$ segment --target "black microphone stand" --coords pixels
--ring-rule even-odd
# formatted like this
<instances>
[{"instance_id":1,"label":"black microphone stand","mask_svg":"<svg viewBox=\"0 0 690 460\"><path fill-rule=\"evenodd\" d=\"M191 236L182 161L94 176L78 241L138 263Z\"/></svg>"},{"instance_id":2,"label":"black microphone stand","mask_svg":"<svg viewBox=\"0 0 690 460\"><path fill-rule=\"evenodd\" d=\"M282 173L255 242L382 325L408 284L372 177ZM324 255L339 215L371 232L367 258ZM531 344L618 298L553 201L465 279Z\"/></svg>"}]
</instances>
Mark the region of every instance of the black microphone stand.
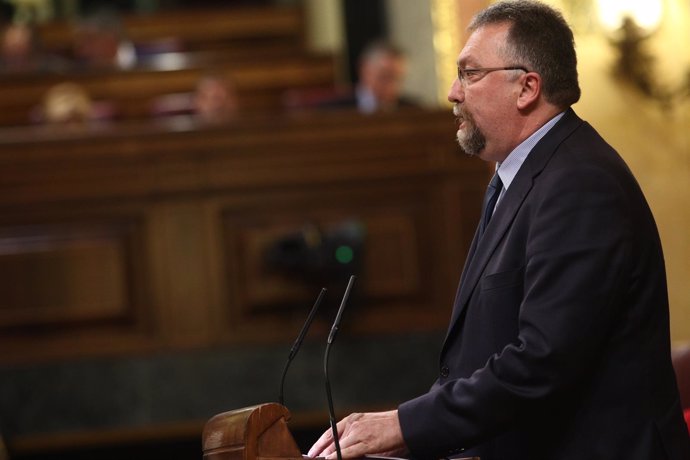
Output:
<instances>
[{"instance_id":1,"label":"black microphone stand","mask_svg":"<svg viewBox=\"0 0 690 460\"><path fill-rule=\"evenodd\" d=\"M335 447L338 460L342 460L342 456L340 446L333 403L329 378L328 373L328 365L330 350L338 330L343 312L356 277L353 274L350 278L341 302L339 309L328 337L324 358L324 368L326 392L328 404L330 424L332 430Z\"/></svg>"}]
</instances>

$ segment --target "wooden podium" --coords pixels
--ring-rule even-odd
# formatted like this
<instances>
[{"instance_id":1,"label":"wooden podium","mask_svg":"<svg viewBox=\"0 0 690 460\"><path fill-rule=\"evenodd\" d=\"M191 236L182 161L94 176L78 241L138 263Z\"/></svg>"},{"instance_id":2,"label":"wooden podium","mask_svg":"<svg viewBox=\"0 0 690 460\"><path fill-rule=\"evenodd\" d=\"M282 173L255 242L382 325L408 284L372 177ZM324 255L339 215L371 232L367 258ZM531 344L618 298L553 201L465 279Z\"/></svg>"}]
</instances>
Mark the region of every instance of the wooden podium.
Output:
<instances>
[{"instance_id":1,"label":"wooden podium","mask_svg":"<svg viewBox=\"0 0 690 460\"><path fill-rule=\"evenodd\" d=\"M203 456L204 460L302 460L303 457L287 425L290 415L289 411L283 406L276 403L268 403L222 413L214 416L205 425L202 437Z\"/></svg>"},{"instance_id":2,"label":"wooden podium","mask_svg":"<svg viewBox=\"0 0 690 460\"><path fill-rule=\"evenodd\" d=\"M202 436L203 460L301 460L305 458L301 453L287 426L290 414L286 407L276 403L268 403L222 413L211 418L205 425ZM392 457L371 456L364 456L363 460L404 460ZM467 457L456 460L482 460L478 457Z\"/></svg>"}]
</instances>

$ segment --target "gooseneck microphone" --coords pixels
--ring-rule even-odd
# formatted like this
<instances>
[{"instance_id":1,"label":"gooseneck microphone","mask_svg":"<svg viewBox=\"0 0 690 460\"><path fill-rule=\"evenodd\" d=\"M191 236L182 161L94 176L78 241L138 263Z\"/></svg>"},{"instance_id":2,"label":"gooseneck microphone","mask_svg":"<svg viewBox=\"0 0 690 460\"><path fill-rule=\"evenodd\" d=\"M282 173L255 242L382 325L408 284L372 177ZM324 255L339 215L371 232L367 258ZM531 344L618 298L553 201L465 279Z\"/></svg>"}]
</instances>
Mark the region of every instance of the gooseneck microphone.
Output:
<instances>
[{"instance_id":1,"label":"gooseneck microphone","mask_svg":"<svg viewBox=\"0 0 690 460\"><path fill-rule=\"evenodd\" d=\"M328 403L330 425L333 433L333 437L338 460L342 460L342 458L337 429L330 384L328 373L328 363L331 346L334 341L339 328L343 312L350 294L353 285L356 278L353 274L349 280L338 311L328 337L324 358L324 368L326 392Z\"/></svg>"},{"instance_id":2,"label":"gooseneck microphone","mask_svg":"<svg viewBox=\"0 0 690 460\"><path fill-rule=\"evenodd\" d=\"M281 378L278 401L282 406L284 403L284 386L286 375L292 361L297 354L313 320L327 290L326 288L322 288L302 328L289 353Z\"/></svg>"}]
</instances>

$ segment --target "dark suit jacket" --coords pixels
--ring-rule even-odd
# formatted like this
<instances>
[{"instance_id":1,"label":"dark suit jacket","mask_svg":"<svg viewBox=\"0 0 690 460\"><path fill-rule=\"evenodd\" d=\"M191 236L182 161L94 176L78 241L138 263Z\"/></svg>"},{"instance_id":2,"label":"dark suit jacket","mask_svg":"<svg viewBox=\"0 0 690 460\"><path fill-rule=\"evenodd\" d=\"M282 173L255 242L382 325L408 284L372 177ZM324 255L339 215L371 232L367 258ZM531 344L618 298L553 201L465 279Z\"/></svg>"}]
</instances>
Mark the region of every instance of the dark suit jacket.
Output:
<instances>
[{"instance_id":1,"label":"dark suit jacket","mask_svg":"<svg viewBox=\"0 0 690 460\"><path fill-rule=\"evenodd\" d=\"M663 255L655 223L638 184L618 154L585 122L570 109L533 149L499 204L482 239L473 241L458 289L449 329L440 357L440 377L428 393L399 406L399 417L405 440L415 458L480 455L482 460L558 460L563 459L690 460L690 443L683 419L670 354L668 305Z\"/></svg>"}]
</instances>

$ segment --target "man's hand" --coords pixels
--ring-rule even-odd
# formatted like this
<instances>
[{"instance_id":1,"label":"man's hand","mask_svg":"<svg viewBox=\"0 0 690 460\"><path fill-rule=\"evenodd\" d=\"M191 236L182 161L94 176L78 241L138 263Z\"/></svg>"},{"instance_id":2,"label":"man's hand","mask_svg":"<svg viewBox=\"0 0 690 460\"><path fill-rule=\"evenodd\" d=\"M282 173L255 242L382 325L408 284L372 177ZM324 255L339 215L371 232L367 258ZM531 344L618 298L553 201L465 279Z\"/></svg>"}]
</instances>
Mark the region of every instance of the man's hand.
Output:
<instances>
[{"instance_id":1,"label":"man's hand","mask_svg":"<svg viewBox=\"0 0 690 460\"><path fill-rule=\"evenodd\" d=\"M372 413L358 413L352 414L338 422L337 427L342 458L356 458L368 454L384 455L388 456L395 455L404 455L407 451L399 423L397 409L388 412ZM329 460L337 458L332 430L328 429L311 448L308 453L308 457L325 457Z\"/></svg>"}]
</instances>

